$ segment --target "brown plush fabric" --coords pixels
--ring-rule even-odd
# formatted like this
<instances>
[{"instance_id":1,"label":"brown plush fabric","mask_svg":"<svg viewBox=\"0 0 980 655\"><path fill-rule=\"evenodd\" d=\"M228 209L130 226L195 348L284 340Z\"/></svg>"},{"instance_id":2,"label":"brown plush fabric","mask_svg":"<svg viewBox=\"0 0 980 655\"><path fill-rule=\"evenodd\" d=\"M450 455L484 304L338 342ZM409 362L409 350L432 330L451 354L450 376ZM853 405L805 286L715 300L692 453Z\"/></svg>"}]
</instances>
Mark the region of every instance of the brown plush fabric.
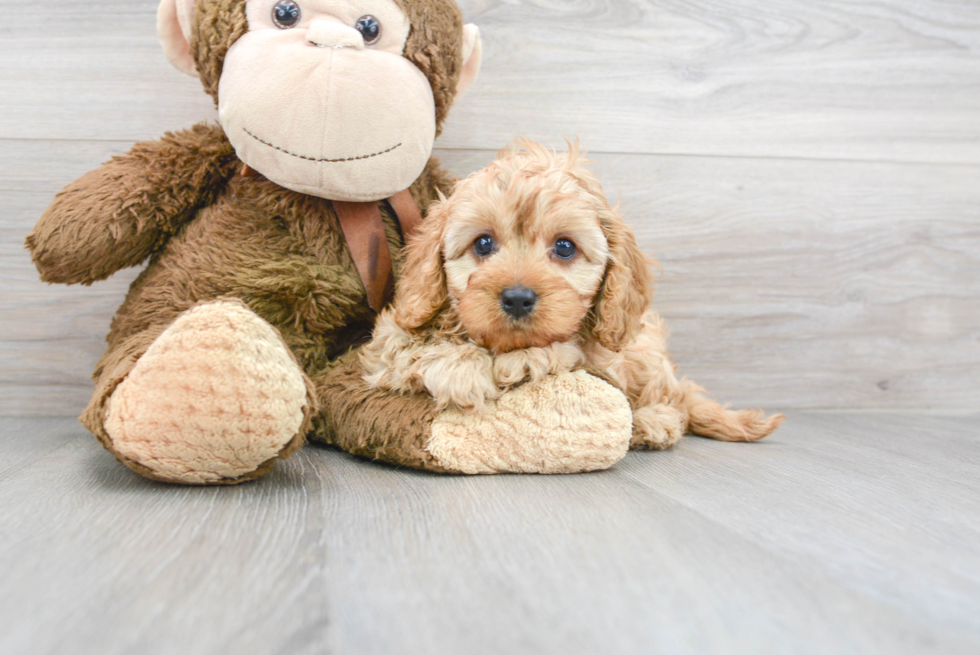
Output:
<instances>
[{"instance_id":1,"label":"brown plush fabric","mask_svg":"<svg viewBox=\"0 0 980 655\"><path fill-rule=\"evenodd\" d=\"M108 400L151 345L177 318L195 306L219 299L236 299L273 327L304 372L310 396L301 432L283 449L282 458L301 446L307 435L365 456L422 468L441 470L422 448L435 412L428 398L389 398L368 390L353 367L354 354L338 359L369 336L375 319L330 201L290 191L258 175L242 176L243 166L220 127L204 124L140 144L69 185L54 200L26 241L43 281L88 284L150 258L111 324L107 350L94 372L95 392L81 419L103 445L127 465L148 478L168 479L116 453L105 427ZM455 93L462 57L462 19L454 0L398 0L413 22L405 54L429 77L436 99L437 121L440 127ZM229 47L247 30L244 0L198 0L191 46L205 89L216 99L223 61ZM454 181L433 158L410 190L423 213L440 193L449 194ZM382 216L396 277L401 269L403 239L392 211L384 204ZM247 475L213 484L231 484L259 477L274 464L269 460Z\"/></svg>"},{"instance_id":2,"label":"brown plush fabric","mask_svg":"<svg viewBox=\"0 0 980 655\"><path fill-rule=\"evenodd\" d=\"M396 0L410 18L412 26L404 53L428 78L434 92L436 109L437 135L441 132L442 125L456 95L456 88L463 62L462 53L462 41L463 19L455 0Z\"/></svg>"},{"instance_id":3,"label":"brown plush fabric","mask_svg":"<svg viewBox=\"0 0 980 655\"><path fill-rule=\"evenodd\" d=\"M106 401L153 341L182 313L201 303L221 298L237 298L277 329L307 375L318 380L319 405L326 410L344 402L321 396L325 393L347 394L350 383L332 384L328 380L334 359L369 335L374 318L330 202L284 189L260 176L241 177L241 166L219 127L199 125L189 130L167 135L162 141L136 144L131 152L80 178L61 192L26 240L43 280L88 284L151 255L149 265L135 282L113 321L106 352L95 370L96 391L81 420L109 450L113 448L103 428ZM436 199L437 190L448 193L454 180L433 159L410 191L423 209ZM395 217L385 205L383 217L396 275L400 269L402 240ZM342 446L335 430L324 430L321 418L314 438ZM406 465L429 466L411 445L405 455ZM390 445L376 455L396 462L399 456ZM150 478L160 478L137 464L120 458L125 464ZM367 404L347 407L345 413L374 411ZM286 455L303 444L303 434L282 454ZM367 444L356 451L374 457L375 453ZM261 471L226 484L258 477ZM417 411L431 422L431 412Z\"/></svg>"},{"instance_id":4,"label":"brown plush fabric","mask_svg":"<svg viewBox=\"0 0 980 655\"><path fill-rule=\"evenodd\" d=\"M139 264L155 251L203 206L211 204L222 190L225 180L234 175L240 163L220 128L203 124L177 133L168 133L161 140L136 144L126 155L116 157L101 167L87 173L58 194L26 240L35 263L45 282L90 284L108 277L119 270Z\"/></svg>"},{"instance_id":5,"label":"brown plush fabric","mask_svg":"<svg viewBox=\"0 0 980 655\"><path fill-rule=\"evenodd\" d=\"M231 46L248 31L248 23L246 15L246 0L197 0L191 39L191 50L199 76L206 92L218 103L218 90L225 57Z\"/></svg>"},{"instance_id":6,"label":"brown plush fabric","mask_svg":"<svg viewBox=\"0 0 980 655\"><path fill-rule=\"evenodd\" d=\"M462 65L462 15L455 0L396 0L411 21L412 28L407 41L404 55L424 73L430 82L435 99L437 128L438 135L456 94L456 87ZM228 50L248 29L245 0L198 0L191 46L198 71L205 89L217 103L219 83L224 60Z\"/></svg>"},{"instance_id":7,"label":"brown plush fabric","mask_svg":"<svg viewBox=\"0 0 980 655\"><path fill-rule=\"evenodd\" d=\"M309 377L316 375L325 389L343 392L348 386L322 383L333 359L369 334L374 319L330 202L283 189L260 176L242 177L236 173L242 168L219 127L202 125L167 136L162 141L137 144L131 152L82 177L59 194L26 241L43 280L87 284L138 263L152 252L151 262L135 282L116 316L107 339L109 347L95 371L96 391L81 420L109 450L113 450L103 427L107 399L154 340L182 313L201 303L220 298L238 298L276 328ZM437 189L448 194L453 180L433 160L410 191L421 207L427 207L435 198ZM403 243L394 217L385 206L383 214L391 252L399 253ZM120 458L128 466L148 477L160 478L137 464ZM321 441L336 442L335 432L317 431ZM284 454L291 452L304 443L301 434ZM398 459L390 447L377 456ZM410 448L412 464L424 465L415 453ZM270 464L237 482L259 476ZM402 259L397 255L393 263L397 275ZM325 409L336 404L327 399L319 402ZM357 452L375 456L367 445Z\"/></svg>"},{"instance_id":8,"label":"brown plush fabric","mask_svg":"<svg viewBox=\"0 0 980 655\"><path fill-rule=\"evenodd\" d=\"M310 440L336 445L350 453L394 464L440 472L446 472L424 448L431 433L431 425L438 412L429 398L421 395L402 396L380 394L368 386L363 378L363 370L358 361L355 350L340 360L334 369L314 378L317 394L324 404L321 412L315 417Z\"/></svg>"}]
</instances>

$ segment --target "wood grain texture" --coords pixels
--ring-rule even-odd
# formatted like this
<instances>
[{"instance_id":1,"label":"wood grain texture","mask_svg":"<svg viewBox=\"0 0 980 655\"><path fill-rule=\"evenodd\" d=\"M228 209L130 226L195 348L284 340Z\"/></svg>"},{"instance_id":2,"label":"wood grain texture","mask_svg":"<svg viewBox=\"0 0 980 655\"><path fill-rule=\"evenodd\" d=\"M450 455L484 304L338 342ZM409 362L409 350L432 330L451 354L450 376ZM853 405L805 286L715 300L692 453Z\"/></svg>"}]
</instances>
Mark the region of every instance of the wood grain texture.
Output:
<instances>
[{"instance_id":1,"label":"wood grain texture","mask_svg":"<svg viewBox=\"0 0 980 655\"><path fill-rule=\"evenodd\" d=\"M0 653L94 653L459 653L836 653L975 653L980 647L980 533L980 438L975 417L956 419L909 415L791 414L784 428L759 445L727 444L690 437L669 453L634 453L608 473L562 477L511 476L467 478L419 474L360 461L338 452L309 447L259 483L228 489L184 489L147 482L120 466L72 421L0 419Z\"/></svg>"},{"instance_id":2,"label":"wood grain texture","mask_svg":"<svg viewBox=\"0 0 980 655\"><path fill-rule=\"evenodd\" d=\"M469 0L461 3L468 18L480 24L486 41L485 68L475 89L456 108L438 151L453 171L464 175L485 163L518 131L559 146L561 136L579 134L596 159L609 195L619 198L644 247L665 265L657 304L671 323L673 353L684 371L707 385L718 397L738 404L799 407L973 409L980 405L980 173L980 6L972 2L893 0L872 5L855 0L802 6L789 0L709 1L576 0L572 2ZM0 300L0 415L77 415L87 400L90 375L112 315L136 273L130 270L88 289L40 285L23 249L23 238L58 189L132 143L215 116L197 81L170 68L161 53L154 34L154 0L107 0L94 6L60 0L48 4L44 33L0 26Z\"/></svg>"},{"instance_id":3,"label":"wood grain texture","mask_svg":"<svg viewBox=\"0 0 980 655\"><path fill-rule=\"evenodd\" d=\"M970 0L891 0L871 4L858 0L801 4L793 0L519 0L462 0L466 18L480 25L486 43L483 76L452 116L442 144L453 149L496 148L519 132L541 139L578 134L595 149L610 152L806 157L939 162L980 163L980 5ZM22 30L15 20L5 23L0 41L0 138L140 140L214 113L198 82L168 67L154 39L154 0L105 0L95 5L60 0L46 4L45 30Z\"/></svg>"},{"instance_id":4,"label":"wood grain texture","mask_svg":"<svg viewBox=\"0 0 980 655\"><path fill-rule=\"evenodd\" d=\"M452 115L444 144L450 147L475 147L516 130L538 139L577 134L602 151L980 163L980 84L980 5L970 1L918 2L903 0L802 3L791 0L597 0L509 2L504 0L475 0L463 4L488 38L485 74L469 99Z\"/></svg>"}]
</instances>

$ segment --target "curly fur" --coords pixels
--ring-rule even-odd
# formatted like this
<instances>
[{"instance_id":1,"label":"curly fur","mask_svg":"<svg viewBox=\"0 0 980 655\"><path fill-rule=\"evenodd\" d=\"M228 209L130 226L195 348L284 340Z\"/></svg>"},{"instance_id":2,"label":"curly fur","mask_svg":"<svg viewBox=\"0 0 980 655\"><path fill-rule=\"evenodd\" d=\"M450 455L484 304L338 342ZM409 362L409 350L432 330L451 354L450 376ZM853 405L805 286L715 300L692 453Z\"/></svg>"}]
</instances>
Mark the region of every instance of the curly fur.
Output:
<instances>
[{"instance_id":1,"label":"curly fur","mask_svg":"<svg viewBox=\"0 0 980 655\"><path fill-rule=\"evenodd\" d=\"M390 391L431 393L440 407L478 408L507 388L585 366L601 371L625 393L634 410L633 448L669 448L687 431L726 441L750 441L766 437L783 422L783 415L766 418L760 410L729 411L705 395L703 389L690 380L677 378L666 347L666 330L658 315L648 311L653 290L649 264L617 210L609 205L600 184L573 142L568 153L556 153L524 139L506 150L489 167L458 183L451 197L435 204L421 233L408 245L405 273L399 284L394 305L379 318L371 342L362 349L361 358L369 385ZM537 292L538 302L527 318L513 319L500 307L500 291L518 283ZM558 238L570 238L577 246L576 256L565 261L548 252ZM486 235L493 237L496 251L484 258L473 252L474 239Z\"/></svg>"}]
</instances>

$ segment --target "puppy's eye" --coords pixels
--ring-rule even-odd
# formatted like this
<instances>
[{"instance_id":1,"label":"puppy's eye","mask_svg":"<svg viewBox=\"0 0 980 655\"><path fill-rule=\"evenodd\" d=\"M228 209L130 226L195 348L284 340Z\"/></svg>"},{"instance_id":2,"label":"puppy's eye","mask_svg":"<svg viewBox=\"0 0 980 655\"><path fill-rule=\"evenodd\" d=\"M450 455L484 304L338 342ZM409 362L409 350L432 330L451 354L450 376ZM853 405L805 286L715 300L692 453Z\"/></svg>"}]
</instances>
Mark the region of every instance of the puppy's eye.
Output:
<instances>
[{"instance_id":1,"label":"puppy's eye","mask_svg":"<svg viewBox=\"0 0 980 655\"><path fill-rule=\"evenodd\" d=\"M554 254L561 259L568 260L572 259L577 252L577 246L569 239L559 239L556 243L554 249Z\"/></svg>"},{"instance_id":2,"label":"puppy's eye","mask_svg":"<svg viewBox=\"0 0 980 655\"><path fill-rule=\"evenodd\" d=\"M488 235L482 235L474 241L473 249L476 255L482 258L491 255L494 251L495 246L494 239Z\"/></svg>"},{"instance_id":3,"label":"puppy's eye","mask_svg":"<svg viewBox=\"0 0 980 655\"><path fill-rule=\"evenodd\" d=\"M381 33L381 25L376 17L369 15L365 15L360 18L354 26L361 34L366 45L371 45L379 40Z\"/></svg>"},{"instance_id":4,"label":"puppy's eye","mask_svg":"<svg viewBox=\"0 0 980 655\"><path fill-rule=\"evenodd\" d=\"M296 26L299 22L301 18L301 10L298 4L292 0L280 0L273 8L272 15L272 19L275 25L281 29L288 29Z\"/></svg>"}]
</instances>

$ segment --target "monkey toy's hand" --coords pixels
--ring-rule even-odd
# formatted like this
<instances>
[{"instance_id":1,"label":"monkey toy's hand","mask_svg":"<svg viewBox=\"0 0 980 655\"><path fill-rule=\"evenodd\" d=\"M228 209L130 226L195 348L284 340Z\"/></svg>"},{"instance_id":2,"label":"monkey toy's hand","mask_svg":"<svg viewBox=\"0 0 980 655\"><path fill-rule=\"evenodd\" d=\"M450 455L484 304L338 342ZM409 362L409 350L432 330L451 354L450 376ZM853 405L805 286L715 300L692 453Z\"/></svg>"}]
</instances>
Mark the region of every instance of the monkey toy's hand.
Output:
<instances>
[{"instance_id":1,"label":"monkey toy's hand","mask_svg":"<svg viewBox=\"0 0 980 655\"><path fill-rule=\"evenodd\" d=\"M121 269L137 265L159 249L203 205L209 204L240 165L230 144L219 127L202 123L190 129L168 134L160 140L138 143L128 152L87 173L60 192L27 238L27 244L43 281L70 284L89 284L106 278Z\"/></svg>"},{"instance_id":2,"label":"monkey toy's hand","mask_svg":"<svg viewBox=\"0 0 980 655\"><path fill-rule=\"evenodd\" d=\"M396 395L373 389L365 382L356 356L348 356L338 366L314 380L324 409L315 423L313 438L340 446L349 452L397 464L443 472L470 474L515 473L571 473L608 469L628 452L632 431L632 413L627 399L617 388L583 370L553 376L507 391L480 412L451 409L440 410L427 394Z\"/></svg>"}]
</instances>

